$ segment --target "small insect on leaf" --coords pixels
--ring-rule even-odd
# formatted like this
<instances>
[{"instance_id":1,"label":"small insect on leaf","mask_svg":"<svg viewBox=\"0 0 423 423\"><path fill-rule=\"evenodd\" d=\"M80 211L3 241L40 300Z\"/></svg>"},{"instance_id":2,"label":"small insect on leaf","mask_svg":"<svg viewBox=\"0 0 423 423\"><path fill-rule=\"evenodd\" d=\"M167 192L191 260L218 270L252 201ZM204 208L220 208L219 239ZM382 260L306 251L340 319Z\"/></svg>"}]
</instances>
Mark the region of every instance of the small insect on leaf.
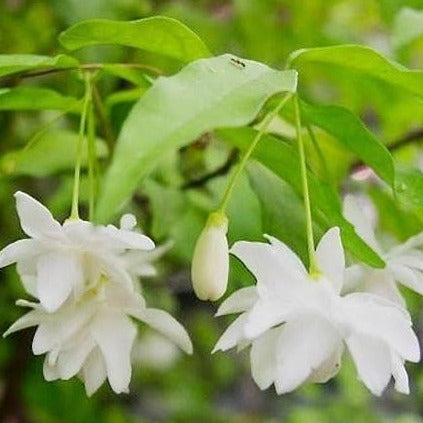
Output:
<instances>
[{"instance_id":1,"label":"small insect on leaf","mask_svg":"<svg viewBox=\"0 0 423 423\"><path fill-rule=\"evenodd\" d=\"M238 67L245 68L246 66L245 62L244 62L237 58L233 57L231 59L230 57L230 62L236 66Z\"/></svg>"}]
</instances>

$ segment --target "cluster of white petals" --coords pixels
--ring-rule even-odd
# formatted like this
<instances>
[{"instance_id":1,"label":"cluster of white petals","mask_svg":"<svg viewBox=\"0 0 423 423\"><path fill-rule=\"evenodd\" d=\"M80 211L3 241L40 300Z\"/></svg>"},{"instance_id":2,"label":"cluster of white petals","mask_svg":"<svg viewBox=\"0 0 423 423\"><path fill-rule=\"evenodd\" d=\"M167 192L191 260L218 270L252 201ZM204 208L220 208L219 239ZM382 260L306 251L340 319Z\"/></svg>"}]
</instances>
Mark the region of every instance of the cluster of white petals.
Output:
<instances>
[{"instance_id":1,"label":"cluster of white petals","mask_svg":"<svg viewBox=\"0 0 423 423\"><path fill-rule=\"evenodd\" d=\"M388 251L384 251L381 245L377 240L372 222L367 216L355 197L351 195L347 195L344 201L344 215L353 225L355 230L366 243L374 249L384 260L386 264L385 268L381 269L372 268L363 264L355 264L346 269L346 282L345 290L359 290L376 294L391 300L404 307L405 303L397 286L399 282L423 296L423 252L421 248L423 247L423 232L408 239L405 243L395 246Z\"/></svg>"},{"instance_id":2,"label":"cluster of white petals","mask_svg":"<svg viewBox=\"0 0 423 423\"><path fill-rule=\"evenodd\" d=\"M345 260L338 228L332 228L322 238L316 250L316 254L320 275L310 276L299 258L285 244L269 236L269 243L237 241L230 252L240 259L256 278L256 285L236 291L219 307L218 314L242 313L228 328L217 343L214 350L227 350L236 346L240 348L251 347L250 354L252 376L259 387L264 390L273 384L279 394L292 391L305 382L325 382L334 376L339 370L344 349L348 350L355 364L359 377L372 393L380 395L393 376L398 392L409 393L408 377L404 365L405 361L417 362L421 358L418 340L412 329L412 322L406 310L393 302L374 294L359 292L341 296L344 282Z\"/></svg>"},{"instance_id":3,"label":"cluster of white petals","mask_svg":"<svg viewBox=\"0 0 423 423\"><path fill-rule=\"evenodd\" d=\"M44 373L46 380L67 379L77 375L84 381L87 395L94 393L107 378L115 393L127 392L131 376L131 351L135 341L137 330L132 318L142 321L167 337L188 353L192 353L192 344L184 328L167 312L147 307L141 294L136 277L154 275L154 268L151 263L164 249L155 249L152 239L134 230L136 222L134 215L122 216L120 228L113 226L96 226L89 222L80 220L68 220L62 225L54 219L48 209L25 193L19 192L15 194L22 229L30 238L14 242L0 252L0 268L15 263L25 289L29 294L38 299L37 303L20 300L17 304L33 308L9 328L5 335L32 326L37 326L32 345L34 354L45 354Z\"/></svg>"}]
</instances>

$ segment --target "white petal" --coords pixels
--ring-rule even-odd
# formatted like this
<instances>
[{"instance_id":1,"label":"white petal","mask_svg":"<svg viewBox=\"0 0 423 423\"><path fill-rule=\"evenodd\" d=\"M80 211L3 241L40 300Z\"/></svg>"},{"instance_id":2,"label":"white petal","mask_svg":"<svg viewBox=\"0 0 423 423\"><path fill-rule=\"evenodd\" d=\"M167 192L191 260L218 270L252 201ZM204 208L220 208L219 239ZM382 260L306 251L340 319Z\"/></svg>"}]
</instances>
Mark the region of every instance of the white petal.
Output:
<instances>
[{"instance_id":1,"label":"white petal","mask_svg":"<svg viewBox=\"0 0 423 423\"><path fill-rule=\"evenodd\" d=\"M81 369L88 356L95 346L93 339L89 337L86 337L80 340L75 339L71 348L68 348L60 352L57 362L57 370L59 375L61 379L66 380L70 379L78 373Z\"/></svg>"},{"instance_id":2,"label":"white petal","mask_svg":"<svg viewBox=\"0 0 423 423\"><path fill-rule=\"evenodd\" d=\"M366 292L372 293L379 296L387 299L395 303L404 308L406 307L405 301L402 296L393 277L392 273L388 267L384 269L374 269L369 271L367 277L364 282L362 290Z\"/></svg>"},{"instance_id":3,"label":"white petal","mask_svg":"<svg viewBox=\"0 0 423 423\"><path fill-rule=\"evenodd\" d=\"M100 349L106 364L108 378L113 391L117 393L128 392L128 388L131 377L131 351L136 335L136 330L135 326L128 317L120 313L108 311L100 314L95 318L91 325L91 331L94 338Z\"/></svg>"},{"instance_id":4,"label":"white petal","mask_svg":"<svg viewBox=\"0 0 423 423\"><path fill-rule=\"evenodd\" d=\"M55 365L51 365L49 362L49 356L47 355L44 360L43 367L43 375L45 380L47 381L51 381L56 380L60 378L60 376L58 373L57 368Z\"/></svg>"},{"instance_id":5,"label":"white petal","mask_svg":"<svg viewBox=\"0 0 423 423\"><path fill-rule=\"evenodd\" d=\"M298 295L298 291L303 288L308 283L306 280L307 274L304 269L299 270L298 260L293 258L294 253L290 252L288 248L277 247L266 243L240 241L235 243L230 252L239 258L256 278L259 296L266 295L272 296L279 293L285 297L287 296Z\"/></svg>"},{"instance_id":6,"label":"white petal","mask_svg":"<svg viewBox=\"0 0 423 423\"><path fill-rule=\"evenodd\" d=\"M374 230L370 221L365 215L362 210L362 209L358 204L356 199L351 195L347 195L344 200L344 215L347 220L353 225L356 232L365 242L377 252L380 253L381 251L380 247L375 237Z\"/></svg>"},{"instance_id":7,"label":"white petal","mask_svg":"<svg viewBox=\"0 0 423 423\"><path fill-rule=\"evenodd\" d=\"M251 368L252 376L255 382L262 391L266 389L275 381L277 370L277 361L276 356L277 352L278 338L281 332L281 327L269 330L253 341L250 353Z\"/></svg>"},{"instance_id":8,"label":"white petal","mask_svg":"<svg viewBox=\"0 0 423 423\"><path fill-rule=\"evenodd\" d=\"M229 314L240 313L245 311L251 308L258 299L256 287L254 286L242 288L236 291L225 300L220 306L215 316L221 316Z\"/></svg>"},{"instance_id":9,"label":"white petal","mask_svg":"<svg viewBox=\"0 0 423 423\"><path fill-rule=\"evenodd\" d=\"M308 379L308 381L315 383L325 383L334 377L338 372L340 370L343 351L343 344L341 341L338 346L334 351L331 356L320 365L320 366L313 370Z\"/></svg>"},{"instance_id":10,"label":"white petal","mask_svg":"<svg viewBox=\"0 0 423 423\"><path fill-rule=\"evenodd\" d=\"M377 339L370 336L354 334L346 339L347 345L357 369L358 375L363 382L373 394L379 396L383 391L389 382L391 375L391 358L389 349L384 343Z\"/></svg>"},{"instance_id":11,"label":"white petal","mask_svg":"<svg viewBox=\"0 0 423 423\"><path fill-rule=\"evenodd\" d=\"M172 316L168 313L162 310L151 308L147 308L143 310L127 310L134 317L142 321L172 341L188 354L192 354L193 348L190 338L183 326Z\"/></svg>"},{"instance_id":12,"label":"white petal","mask_svg":"<svg viewBox=\"0 0 423 423\"><path fill-rule=\"evenodd\" d=\"M371 294L363 293L354 293L343 297L342 300L344 311L347 318L347 323L350 327L353 333L361 334L373 337L387 343L387 346L395 351L403 358L409 361L416 362L420 361L420 348L418 340L411 327L412 323L409 314L401 307L385 299Z\"/></svg>"},{"instance_id":13,"label":"white petal","mask_svg":"<svg viewBox=\"0 0 423 423\"><path fill-rule=\"evenodd\" d=\"M65 302L71 292L73 287L77 287L83 284L83 271L77 255L70 252L53 252L40 256L37 263L37 291L38 297L43 306L50 312L54 312Z\"/></svg>"},{"instance_id":14,"label":"white petal","mask_svg":"<svg viewBox=\"0 0 423 423\"><path fill-rule=\"evenodd\" d=\"M155 246L154 242L147 236L137 232L121 229L119 229L112 225L109 225L105 227L99 227L99 232L109 243L111 245L113 244L115 248L131 249L148 250L153 250Z\"/></svg>"},{"instance_id":15,"label":"white petal","mask_svg":"<svg viewBox=\"0 0 423 423\"><path fill-rule=\"evenodd\" d=\"M423 296L423 273L415 270L404 265L398 264L394 264L389 266L392 271L395 279L396 280L409 288L413 290Z\"/></svg>"},{"instance_id":16,"label":"white petal","mask_svg":"<svg viewBox=\"0 0 423 423\"><path fill-rule=\"evenodd\" d=\"M404 366L404 361L397 354L393 353L391 355L392 372L395 382L395 389L399 392L408 395L410 391L409 388L409 382L408 375Z\"/></svg>"},{"instance_id":17,"label":"white petal","mask_svg":"<svg viewBox=\"0 0 423 423\"><path fill-rule=\"evenodd\" d=\"M32 258L16 262L18 263L16 268L26 292L30 294L31 296L36 297L38 296L37 289L37 276L36 278L37 270L37 257Z\"/></svg>"},{"instance_id":18,"label":"white petal","mask_svg":"<svg viewBox=\"0 0 423 423\"><path fill-rule=\"evenodd\" d=\"M15 193L16 205L22 229L29 237L38 238L50 235L51 234L61 232L61 225L55 220L50 212L47 208L27 194L19 191Z\"/></svg>"},{"instance_id":19,"label":"white petal","mask_svg":"<svg viewBox=\"0 0 423 423\"><path fill-rule=\"evenodd\" d=\"M216 344L213 349L212 353L219 351L225 351L234 347L245 340L244 332L244 328L246 321L246 315L244 314L235 319L229 326L225 331Z\"/></svg>"},{"instance_id":20,"label":"white petal","mask_svg":"<svg viewBox=\"0 0 423 423\"><path fill-rule=\"evenodd\" d=\"M132 214L128 213L122 216L120 220L120 229L127 230L133 230L137 223L136 217Z\"/></svg>"},{"instance_id":21,"label":"white petal","mask_svg":"<svg viewBox=\"0 0 423 423\"><path fill-rule=\"evenodd\" d=\"M38 310L34 310L29 312L20 318L11 325L3 335L5 337L15 332L31 327L38 325L42 316Z\"/></svg>"},{"instance_id":22,"label":"white petal","mask_svg":"<svg viewBox=\"0 0 423 423\"><path fill-rule=\"evenodd\" d=\"M0 268L5 267L16 262L27 259L37 254L37 242L31 239L24 239L16 241L10 244L0 251Z\"/></svg>"},{"instance_id":23,"label":"white petal","mask_svg":"<svg viewBox=\"0 0 423 423\"><path fill-rule=\"evenodd\" d=\"M326 277L331 283L337 293L341 292L344 280L345 260L344 251L341 240L339 227L333 227L324 234L319 243L316 250L316 257L319 270L323 272Z\"/></svg>"},{"instance_id":24,"label":"white petal","mask_svg":"<svg viewBox=\"0 0 423 423\"><path fill-rule=\"evenodd\" d=\"M341 293L348 293L356 290L362 281L364 277L366 277L370 270L370 269L363 265L359 264L355 264L346 268L344 274L344 284Z\"/></svg>"},{"instance_id":25,"label":"white petal","mask_svg":"<svg viewBox=\"0 0 423 423\"><path fill-rule=\"evenodd\" d=\"M414 248L419 248L423 246L423 232L411 237L405 242L391 249L388 254L388 257L394 257L406 253Z\"/></svg>"},{"instance_id":26,"label":"white petal","mask_svg":"<svg viewBox=\"0 0 423 423\"><path fill-rule=\"evenodd\" d=\"M90 353L87 359L84 364L82 372L82 377L84 381L87 395L90 396L94 394L99 388L103 384L107 377L107 371L105 363L103 357L99 348L97 347Z\"/></svg>"},{"instance_id":27,"label":"white petal","mask_svg":"<svg viewBox=\"0 0 423 423\"><path fill-rule=\"evenodd\" d=\"M278 368L275 386L278 394L289 392L295 389L309 378L313 371L318 368L332 356L334 352L339 348L340 337L336 330L331 326L329 322L317 315L309 314L288 322L282 327L281 334L279 338L277 354Z\"/></svg>"}]
</instances>

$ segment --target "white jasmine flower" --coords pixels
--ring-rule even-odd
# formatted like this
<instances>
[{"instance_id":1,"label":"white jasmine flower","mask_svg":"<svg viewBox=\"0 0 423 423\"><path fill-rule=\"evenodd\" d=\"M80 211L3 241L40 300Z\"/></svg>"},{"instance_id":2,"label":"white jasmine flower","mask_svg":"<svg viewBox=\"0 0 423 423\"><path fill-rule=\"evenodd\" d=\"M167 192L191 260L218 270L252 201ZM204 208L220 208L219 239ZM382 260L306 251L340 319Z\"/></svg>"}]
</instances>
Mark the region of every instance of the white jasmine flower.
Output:
<instances>
[{"instance_id":1,"label":"white jasmine flower","mask_svg":"<svg viewBox=\"0 0 423 423\"><path fill-rule=\"evenodd\" d=\"M191 275L194 292L200 300L218 300L225 292L227 287L229 270L229 250L226 235L228 228L228 220L226 216L218 211L210 214L205 227L198 238L195 248L192 261Z\"/></svg>"},{"instance_id":2,"label":"white jasmine flower","mask_svg":"<svg viewBox=\"0 0 423 423\"><path fill-rule=\"evenodd\" d=\"M136 337L136 327L131 318L135 318L149 325L189 354L192 354L192 345L189 337L184 328L169 314L162 310L146 307L143 297L130 291L124 285L104 283L96 289L86 293L78 302L68 300L60 309L54 312L45 309L42 304L19 301L19 305L32 307L33 309L14 323L3 336L29 327L37 326L32 345L33 353L37 355L46 354L44 365L44 376L47 381L58 379L68 380L77 374L84 381L87 394L92 395L108 378L111 388L117 393L127 392L131 376L131 353Z\"/></svg>"},{"instance_id":3,"label":"white jasmine flower","mask_svg":"<svg viewBox=\"0 0 423 423\"><path fill-rule=\"evenodd\" d=\"M403 393L409 393L408 378L404 365L405 360L417 362L421 357L417 338L412 329L410 317L406 311L386 299L367 293L357 293L340 296L344 280L344 254L338 228L332 228L322 238L316 250L317 263L321 273L315 278L308 274L300 259L283 243L269 236L270 243L248 242L237 242L230 251L243 262L256 278L257 286L241 289L224 301L217 314L242 313L228 328L216 345L214 351L251 345L250 355L252 376L259 387L264 390L274 383L278 395L292 391L305 382L325 382L334 376L339 369L344 348L348 350L355 364L359 377L374 395L380 395L393 375L396 390Z\"/></svg>"},{"instance_id":4,"label":"white jasmine flower","mask_svg":"<svg viewBox=\"0 0 423 423\"><path fill-rule=\"evenodd\" d=\"M50 312L54 312L73 294L76 298L84 293L86 289L97 285L99 280L105 277L113 281L133 286L133 282L121 257L123 253L132 250L150 250L154 248L154 243L150 238L132 230L135 223L135 217L126 215L122 220L121 230L112 225L104 226L95 226L90 222L79 220L68 220L62 225L54 219L47 208L25 193L17 192L15 195L18 213L22 229L30 238L17 241L4 248L0 253L0 268L17 262L17 269L26 290L30 294L39 299L44 308Z\"/></svg>"},{"instance_id":5,"label":"white jasmine flower","mask_svg":"<svg viewBox=\"0 0 423 423\"><path fill-rule=\"evenodd\" d=\"M366 216L356 199L349 194L344 201L344 215L353 225L359 236L385 260L386 267L382 269L375 269L363 264L357 264L348 268L346 278L347 278L345 290L360 290L373 293L384 297L404 306L406 306L397 286L397 282L401 283L411 289L422 295L423 295L423 251L420 249L423 245L423 232L409 239L404 243L385 252L377 239L374 230L374 225Z\"/></svg>"}]
</instances>

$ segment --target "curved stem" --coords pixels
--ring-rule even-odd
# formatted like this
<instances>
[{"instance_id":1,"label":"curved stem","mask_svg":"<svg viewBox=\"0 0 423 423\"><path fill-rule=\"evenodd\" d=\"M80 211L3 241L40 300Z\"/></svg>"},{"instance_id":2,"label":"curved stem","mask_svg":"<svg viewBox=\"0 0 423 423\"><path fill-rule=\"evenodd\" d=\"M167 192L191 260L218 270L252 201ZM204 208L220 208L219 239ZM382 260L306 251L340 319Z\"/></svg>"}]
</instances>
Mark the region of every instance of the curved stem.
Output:
<instances>
[{"instance_id":1,"label":"curved stem","mask_svg":"<svg viewBox=\"0 0 423 423\"><path fill-rule=\"evenodd\" d=\"M292 94L290 93L283 97L283 98L278 104L264 119L261 125L260 124L260 129L256 135L248 148L243 155L238 165L235 170L232 174L224 194L221 202L217 210L224 213L232 194L233 190L240 175L252 153L273 119L280 111L290 98L291 98Z\"/></svg>"},{"instance_id":2,"label":"curved stem","mask_svg":"<svg viewBox=\"0 0 423 423\"><path fill-rule=\"evenodd\" d=\"M312 225L312 218L308 182L304 146L301 129L301 121L298 97L296 94L294 97L294 111L298 145L298 149L300 161L300 166L302 186L306 219L306 225L307 241L309 261L309 272L311 275L315 275L319 273L315 254L313 230Z\"/></svg>"},{"instance_id":3,"label":"curved stem","mask_svg":"<svg viewBox=\"0 0 423 423\"><path fill-rule=\"evenodd\" d=\"M91 84L90 80L91 76L88 72L84 74L85 88L83 107L81 115L77 148L76 155L76 159L74 175L74 180L71 212L70 219L79 220L79 200L80 178L82 159L83 149L82 149L85 136L86 122L90 104L91 100Z\"/></svg>"}]
</instances>

